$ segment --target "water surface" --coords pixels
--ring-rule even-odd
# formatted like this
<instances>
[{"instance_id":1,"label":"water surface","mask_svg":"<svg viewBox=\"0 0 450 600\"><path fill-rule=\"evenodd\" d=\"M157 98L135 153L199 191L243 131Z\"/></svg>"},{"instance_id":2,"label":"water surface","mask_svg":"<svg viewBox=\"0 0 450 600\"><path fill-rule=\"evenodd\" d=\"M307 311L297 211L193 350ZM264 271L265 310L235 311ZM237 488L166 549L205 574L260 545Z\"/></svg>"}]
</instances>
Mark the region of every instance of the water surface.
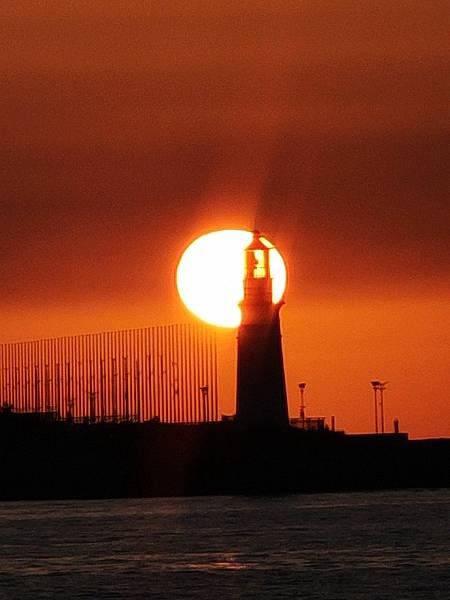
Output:
<instances>
[{"instance_id":1,"label":"water surface","mask_svg":"<svg viewBox=\"0 0 450 600\"><path fill-rule=\"evenodd\" d=\"M450 599L450 493L449 489L264 497L213 497L0 503L0 599L66 598L72 600L92 598L209 598L291 598L347 600L366 599Z\"/></svg>"}]
</instances>

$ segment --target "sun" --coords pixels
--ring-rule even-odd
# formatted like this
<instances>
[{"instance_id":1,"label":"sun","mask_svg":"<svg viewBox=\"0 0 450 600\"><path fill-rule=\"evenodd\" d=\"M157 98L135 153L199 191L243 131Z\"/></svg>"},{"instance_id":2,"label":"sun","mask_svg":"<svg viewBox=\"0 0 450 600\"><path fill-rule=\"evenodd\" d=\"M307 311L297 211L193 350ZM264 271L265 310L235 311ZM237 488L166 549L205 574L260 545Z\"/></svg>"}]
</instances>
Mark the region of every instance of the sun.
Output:
<instances>
[{"instance_id":1,"label":"sun","mask_svg":"<svg viewBox=\"0 0 450 600\"><path fill-rule=\"evenodd\" d=\"M239 305L243 298L244 258L244 250L252 241L252 232L244 230L222 230L208 233L198 238L189 245L183 253L177 267L176 276L177 289L184 304L191 312L204 321L213 325L231 328L239 327L241 319L241 311ZM270 267L273 280L273 303L281 301L286 285L286 269L284 261L277 249L266 239L262 238L263 243L270 249L269 255Z\"/></svg>"}]
</instances>

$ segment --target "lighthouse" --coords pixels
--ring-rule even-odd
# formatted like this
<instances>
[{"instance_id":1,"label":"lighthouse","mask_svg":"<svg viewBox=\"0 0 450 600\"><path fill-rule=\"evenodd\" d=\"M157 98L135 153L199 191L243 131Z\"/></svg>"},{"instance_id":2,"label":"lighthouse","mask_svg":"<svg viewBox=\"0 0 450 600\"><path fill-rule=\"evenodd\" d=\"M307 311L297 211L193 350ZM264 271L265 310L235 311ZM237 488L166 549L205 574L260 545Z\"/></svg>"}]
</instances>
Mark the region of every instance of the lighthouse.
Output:
<instances>
[{"instance_id":1,"label":"lighthouse","mask_svg":"<svg viewBox=\"0 0 450 600\"><path fill-rule=\"evenodd\" d=\"M274 304L272 297L272 280L270 268L270 248L262 240L259 232L254 230L252 240L245 250L244 298L241 304L242 318L238 333L237 396L236 422L245 427L260 428L279 428L289 424L281 338L279 313L284 301Z\"/></svg>"}]
</instances>

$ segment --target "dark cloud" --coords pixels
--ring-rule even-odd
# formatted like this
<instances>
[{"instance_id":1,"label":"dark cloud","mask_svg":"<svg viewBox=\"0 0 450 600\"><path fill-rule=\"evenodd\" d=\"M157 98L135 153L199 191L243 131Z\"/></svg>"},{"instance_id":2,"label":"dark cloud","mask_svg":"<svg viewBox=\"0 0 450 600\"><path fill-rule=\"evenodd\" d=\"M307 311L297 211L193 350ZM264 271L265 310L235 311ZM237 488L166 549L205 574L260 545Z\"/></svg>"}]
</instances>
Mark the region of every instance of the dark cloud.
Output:
<instances>
[{"instance_id":1,"label":"dark cloud","mask_svg":"<svg viewBox=\"0 0 450 600\"><path fill-rule=\"evenodd\" d=\"M177 2L152 4L115 2L73 5L16 3L6 11L1 66L3 84L1 101L2 139L0 269L3 301L43 301L49 295L61 299L91 293L102 296L132 294L148 283L143 275L156 255L161 264L153 281L154 297L165 287L163 274L173 269L178 247L205 228L255 226L268 231L294 261L292 279L307 277L310 286L331 290L342 285L365 287L376 274L387 288L417 280L417 284L447 286L448 209L445 201L448 179L446 165L448 141L445 40L441 3L422 3L290 2L197 3L187 6Z\"/></svg>"}]
</instances>

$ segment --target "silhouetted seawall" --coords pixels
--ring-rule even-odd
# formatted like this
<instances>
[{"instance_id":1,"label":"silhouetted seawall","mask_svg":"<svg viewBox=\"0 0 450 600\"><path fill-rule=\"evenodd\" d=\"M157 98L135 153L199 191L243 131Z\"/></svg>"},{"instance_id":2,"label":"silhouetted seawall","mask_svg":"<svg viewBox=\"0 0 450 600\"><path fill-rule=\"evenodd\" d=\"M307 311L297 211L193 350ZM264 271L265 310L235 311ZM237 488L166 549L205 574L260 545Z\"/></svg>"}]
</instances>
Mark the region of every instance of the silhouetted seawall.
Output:
<instances>
[{"instance_id":1,"label":"silhouetted seawall","mask_svg":"<svg viewBox=\"0 0 450 600\"><path fill-rule=\"evenodd\" d=\"M406 435L349 435L327 431L317 432L303 431L290 427L273 430L256 430L240 428L233 423L214 423L202 425L168 425L156 423L78 424L29 418L13 414L0 416L0 500L23 499L101 498L214 494L252 494L318 492L411 487L450 487L450 439L409 441Z\"/></svg>"}]
</instances>

